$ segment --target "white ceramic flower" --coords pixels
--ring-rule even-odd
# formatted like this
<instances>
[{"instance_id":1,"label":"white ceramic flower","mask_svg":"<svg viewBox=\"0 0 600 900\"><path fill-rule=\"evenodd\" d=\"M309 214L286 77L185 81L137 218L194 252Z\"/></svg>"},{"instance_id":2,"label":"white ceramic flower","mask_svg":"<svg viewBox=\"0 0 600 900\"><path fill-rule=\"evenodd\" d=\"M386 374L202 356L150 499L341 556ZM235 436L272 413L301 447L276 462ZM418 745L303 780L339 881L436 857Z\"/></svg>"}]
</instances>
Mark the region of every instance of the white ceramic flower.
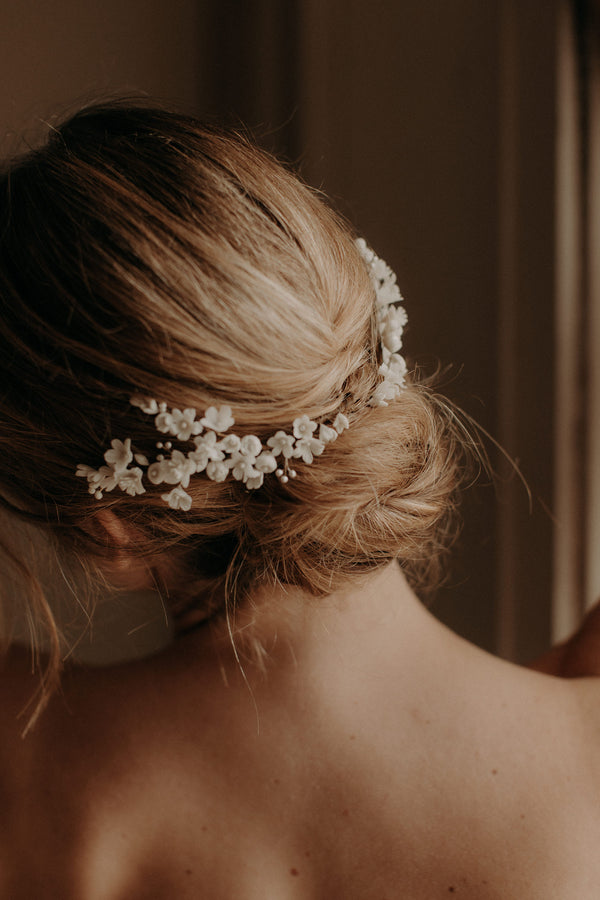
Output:
<instances>
[{"instance_id":1,"label":"white ceramic flower","mask_svg":"<svg viewBox=\"0 0 600 900\"><path fill-rule=\"evenodd\" d=\"M261 442L255 435L246 435L241 440L239 450L232 454L231 459L229 463L233 477L237 480L241 480L246 483L250 480L258 478L260 472L256 467L257 457L261 456L262 448ZM265 453L265 457L270 457L272 454Z\"/></svg>"},{"instance_id":2,"label":"white ceramic flower","mask_svg":"<svg viewBox=\"0 0 600 900\"><path fill-rule=\"evenodd\" d=\"M240 449L241 441L237 435L233 434L229 434L222 439L217 446L219 446L226 454L232 454L236 452Z\"/></svg>"},{"instance_id":3,"label":"white ceramic flower","mask_svg":"<svg viewBox=\"0 0 600 900\"><path fill-rule=\"evenodd\" d=\"M180 450L172 450L171 457L162 461L162 481L169 484L175 484L180 483L184 488L188 487L190 478L196 471L196 466L194 462L186 457Z\"/></svg>"},{"instance_id":4,"label":"white ceramic flower","mask_svg":"<svg viewBox=\"0 0 600 900\"><path fill-rule=\"evenodd\" d=\"M267 445L272 448L272 451L275 456L282 456L287 459L291 458L293 455L295 443L295 438L281 430L272 437L267 440Z\"/></svg>"},{"instance_id":5,"label":"white ceramic flower","mask_svg":"<svg viewBox=\"0 0 600 900\"><path fill-rule=\"evenodd\" d=\"M393 279L386 279L376 287L377 299L377 305L379 309L388 306L394 306L403 302L403 299L394 276Z\"/></svg>"},{"instance_id":6,"label":"white ceramic flower","mask_svg":"<svg viewBox=\"0 0 600 900\"><path fill-rule=\"evenodd\" d=\"M225 454L217 440L217 434L213 431L209 431L200 437L195 438L194 442L196 446L196 450L188 452L188 458L193 461L196 467L195 471L198 473L204 471L210 461L219 461L225 459Z\"/></svg>"},{"instance_id":7,"label":"white ceramic flower","mask_svg":"<svg viewBox=\"0 0 600 900\"><path fill-rule=\"evenodd\" d=\"M252 476L245 479L245 484L247 488L253 490L257 489L261 487L264 481L264 476L262 472L260 472L256 475Z\"/></svg>"},{"instance_id":8,"label":"white ceramic flower","mask_svg":"<svg viewBox=\"0 0 600 900\"><path fill-rule=\"evenodd\" d=\"M339 435L340 434L350 427L348 418L342 413L338 413L333 423L333 427Z\"/></svg>"},{"instance_id":9,"label":"white ceramic flower","mask_svg":"<svg viewBox=\"0 0 600 900\"><path fill-rule=\"evenodd\" d=\"M188 453L188 458L194 463L195 469L195 473L200 473L205 470L211 458L207 448L202 447Z\"/></svg>"},{"instance_id":10,"label":"white ceramic flower","mask_svg":"<svg viewBox=\"0 0 600 900\"><path fill-rule=\"evenodd\" d=\"M255 459L254 466L259 472L268 474L274 472L277 468L277 462L274 455L266 451L262 451Z\"/></svg>"},{"instance_id":11,"label":"white ceramic flower","mask_svg":"<svg viewBox=\"0 0 600 900\"><path fill-rule=\"evenodd\" d=\"M124 442L117 439L111 440L111 448L104 453L104 458L107 463L117 474L125 470L134 457L131 451L131 439L127 438Z\"/></svg>"},{"instance_id":12,"label":"white ceramic flower","mask_svg":"<svg viewBox=\"0 0 600 900\"><path fill-rule=\"evenodd\" d=\"M401 388L405 383L405 378L407 371L407 367L406 362L402 356L398 354L392 354L388 363L385 367L384 375L385 380L394 384ZM381 369L384 369L383 364Z\"/></svg>"},{"instance_id":13,"label":"white ceramic flower","mask_svg":"<svg viewBox=\"0 0 600 900\"><path fill-rule=\"evenodd\" d=\"M165 482L166 480L165 476L168 471L168 463L163 460L156 461L149 466L147 470L147 477L152 484L160 484Z\"/></svg>"},{"instance_id":14,"label":"white ceramic flower","mask_svg":"<svg viewBox=\"0 0 600 900\"><path fill-rule=\"evenodd\" d=\"M89 482L96 472L94 468L89 466L85 464L78 464L75 474L78 477L84 477L88 479Z\"/></svg>"},{"instance_id":15,"label":"white ceramic flower","mask_svg":"<svg viewBox=\"0 0 600 900\"><path fill-rule=\"evenodd\" d=\"M88 481L88 485L89 493L94 494L98 492L114 490L118 482L118 476L112 468L108 466L102 466L98 471L91 467L80 464L77 468L76 475L80 477L86 477Z\"/></svg>"},{"instance_id":16,"label":"white ceramic flower","mask_svg":"<svg viewBox=\"0 0 600 900\"><path fill-rule=\"evenodd\" d=\"M404 311L395 307L390 307L387 315L384 320L380 323L380 334L382 342L386 349L391 353L396 353L402 346L402 337L403 329L406 318Z\"/></svg>"},{"instance_id":17,"label":"white ceramic flower","mask_svg":"<svg viewBox=\"0 0 600 900\"><path fill-rule=\"evenodd\" d=\"M384 260L374 253L373 259L370 266L371 273L372 277L380 283L385 282L391 278L394 278L393 272Z\"/></svg>"},{"instance_id":18,"label":"white ceramic flower","mask_svg":"<svg viewBox=\"0 0 600 900\"><path fill-rule=\"evenodd\" d=\"M168 484L179 484L182 479L182 472L175 462L169 459L167 459L162 462L163 467L162 471L163 475L162 482Z\"/></svg>"},{"instance_id":19,"label":"white ceramic flower","mask_svg":"<svg viewBox=\"0 0 600 900\"><path fill-rule=\"evenodd\" d=\"M234 478L246 482L249 478L253 478L257 477L259 473L255 466L257 456L261 453L262 445L259 439L251 434L242 438L240 444L240 449L232 455L229 464Z\"/></svg>"},{"instance_id":20,"label":"white ceramic flower","mask_svg":"<svg viewBox=\"0 0 600 900\"><path fill-rule=\"evenodd\" d=\"M159 407L157 401L152 398L138 394L135 394L130 399L130 404L142 410L145 414L154 415L159 412Z\"/></svg>"},{"instance_id":21,"label":"white ceramic flower","mask_svg":"<svg viewBox=\"0 0 600 900\"><path fill-rule=\"evenodd\" d=\"M306 463L310 465L313 461L314 456L321 455L325 447L324 443L318 439L311 437L297 439L294 454L294 458L300 458Z\"/></svg>"},{"instance_id":22,"label":"white ceramic flower","mask_svg":"<svg viewBox=\"0 0 600 900\"><path fill-rule=\"evenodd\" d=\"M118 475L111 466L101 466L94 478L94 482L99 489L105 491L112 491L118 482Z\"/></svg>"},{"instance_id":23,"label":"white ceramic flower","mask_svg":"<svg viewBox=\"0 0 600 900\"><path fill-rule=\"evenodd\" d=\"M374 252L367 244L364 238L361 237L356 239L355 243L364 261L367 265L367 269L375 256Z\"/></svg>"},{"instance_id":24,"label":"white ceramic flower","mask_svg":"<svg viewBox=\"0 0 600 900\"><path fill-rule=\"evenodd\" d=\"M183 441L188 441L194 435L200 434L202 430L202 424L196 420L196 410L193 408L187 408L182 411L178 409L173 409L171 415L173 422L174 433L178 440Z\"/></svg>"},{"instance_id":25,"label":"white ceramic flower","mask_svg":"<svg viewBox=\"0 0 600 900\"><path fill-rule=\"evenodd\" d=\"M204 416L200 421L203 426L216 432L223 433L227 431L236 423L231 413L231 407L224 405L217 408L212 406L207 409Z\"/></svg>"},{"instance_id":26,"label":"white ceramic flower","mask_svg":"<svg viewBox=\"0 0 600 900\"><path fill-rule=\"evenodd\" d=\"M164 410L157 415L155 419L155 426L158 431L162 433L169 433L175 435L176 431L175 424L172 416L168 411Z\"/></svg>"},{"instance_id":27,"label":"white ceramic flower","mask_svg":"<svg viewBox=\"0 0 600 900\"><path fill-rule=\"evenodd\" d=\"M255 459L246 457L240 454L237 459L234 460L234 464L231 469L233 477L237 480L246 482L250 479L256 477L260 474L253 464Z\"/></svg>"},{"instance_id":28,"label":"white ceramic flower","mask_svg":"<svg viewBox=\"0 0 600 900\"><path fill-rule=\"evenodd\" d=\"M319 427L319 440L325 444L331 443L336 440L338 436L338 432L333 428L322 423Z\"/></svg>"},{"instance_id":29,"label":"white ceramic flower","mask_svg":"<svg viewBox=\"0 0 600 900\"><path fill-rule=\"evenodd\" d=\"M141 468L135 467L126 470L119 475L118 484L123 491L132 496L145 493L145 489L142 483L142 478L143 472Z\"/></svg>"},{"instance_id":30,"label":"white ceramic flower","mask_svg":"<svg viewBox=\"0 0 600 900\"><path fill-rule=\"evenodd\" d=\"M298 439L309 438L317 428L317 423L311 420L308 415L304 414L294 420L293 425L293 434Z\"/></svg>"},{"instance_id":31,"label":"white ceramic flower","mask_svg":"<svg viewBox=\"0 0 600 900\"><path fill-rule=\"evenodd\" d=\"M393 401L398 396L399 390L399 386L388 380L386 380L378 384L368 404L373 407L383 406L387 406L389 401Z\"/></svg>"},{"instance_id":32,"label":"white ceramic flower","mask_svg":"<svg viewBox=\"0 0 600 900\"><path fill-rule=\"evenodd\" d=\"M389 365L392 358L402 346L402 336L407 320L406 312L400 305L403 301L396 280L396 275L387 264L373 253L363 240L359 239L356 244L367 266L376 295L378 325L382 349L383 364ZM398 363L390 377L391 385L386 384L378 386L369 402L369 406L387 405L387 401L396 398L404 384L404 376L398 376L401 367L406 375L406 365L403 359L402 364ZM385 380L388 376L387 369L381 367L380 372Z\"/></svg>"},{"instance_id":33,"label":"white ceramic flower","mask_svg":"<svg viewBox=\"0 0 600 900\"><path fill-rule=\"evenodd\" d=\"M181 486L177 486L167 494L162 494L161 497L169 506L171 508L175 510L181 510L187 512L191 508L192 502L191 496L185 492Z\"/></svg>"},{"instance_id":34,"label":"white ceramic flower","mask_svg":"<svg viewBox=\"0 0 600 900\"><path fill-rule=\"evenodd\" d=\"M239 452L245 456L249 457L249 458L258 456L262 450L262 445L260 440L254 435L247 435L241 439Z\"/></svg>"},{"instance_id":35,"label":"white ceramic flower","mask_svg":"<svg viewBox=\"0 0 600 900\"><path fill-rule=\"evenodd\" d=\"M216 482L221 482L225 481L229 474L230 468L226 462L218 461L210 461L206 468L206 475L212 480Z\"/></svg>"},{"instance_id":36,"label":"white ceramic flower","mask_svg":"<svg viewBox=\"0 0 600 900\"><path fill-rule=\"evenodd\" d=\"M216 446L218 438L214 431L206 431L201 435L193 437L193 442L196 448L203 447Z\"/></svg>"}]
</instances>

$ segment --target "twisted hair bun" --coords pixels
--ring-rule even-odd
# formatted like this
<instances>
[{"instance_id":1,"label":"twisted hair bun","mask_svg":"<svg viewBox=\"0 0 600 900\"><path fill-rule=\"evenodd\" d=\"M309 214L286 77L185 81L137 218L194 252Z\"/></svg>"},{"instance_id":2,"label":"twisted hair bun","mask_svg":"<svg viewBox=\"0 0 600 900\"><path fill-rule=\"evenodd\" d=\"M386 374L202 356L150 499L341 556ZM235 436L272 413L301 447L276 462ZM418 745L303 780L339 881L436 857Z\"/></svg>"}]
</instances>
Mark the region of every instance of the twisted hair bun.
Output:
<instances>
[{"instance_id":1,"label":"twisted hair bun","mask_svg":"<svg viewBox=\"0 0 600 900\"><path fill-rule=\"evenodd\" d=\"M0 401L1 493L20 513L52 529L63 543L92 558L108 552L93 523L107 508L136 533L134 552L144 559L170 548L182 550L190 574L185 602L206 603L226 581L237 583L240 597L262 582L279 580L318 595L333 590L345 579L396 558L415 574L430 568L453 535L451 520L464 461L464 440L454 415L423 386L409 383L398 401L380 409L367 406L379 379L373 289L350 229L313 190L244 137L202 125L194 119L153 108L114 103L87 107L52 132L45 146L5 166L0 181L0 377L4 386ZM98 460L111 438L135 435L137 444L155 445L156 432L127 401L138 390L179 408L229 404L239 433L266 436L289 426L300 412L321 420L342 409L352 425L312 466L298 466L298 477L284 486L274 478L252 493L232 479L218 484L198 475L191 482L192 509L186 515L163 504L160 485L135 498L117 491L95 500L73 474L78 462Z\"/></svg>"}]
</instances>

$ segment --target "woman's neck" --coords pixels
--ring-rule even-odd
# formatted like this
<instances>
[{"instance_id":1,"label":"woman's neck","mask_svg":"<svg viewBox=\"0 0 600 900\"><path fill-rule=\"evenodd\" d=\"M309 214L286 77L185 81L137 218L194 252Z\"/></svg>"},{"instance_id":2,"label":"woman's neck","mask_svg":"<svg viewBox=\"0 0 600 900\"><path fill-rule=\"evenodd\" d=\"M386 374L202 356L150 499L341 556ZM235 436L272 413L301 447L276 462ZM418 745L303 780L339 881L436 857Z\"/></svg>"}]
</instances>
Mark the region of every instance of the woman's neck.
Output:
<instances>
[{"instance_id":1,"label":"woman's neck","mask_svg":"<svg viewBox=\"0 0 600 900\"><path fill-rule=\"evenodd\" d=\"M372 574L357 578L354 584L329 596L316 598L295 587L277 586L260 588L232 620L222 619L188 639L196 648L199 642L204 646L201 655L206 659L206 651L217 653L220 669L242 668L248 678L256 671L262 675L278 669L282 672L289 668L297 672L301 667L316 671L339 667L341 659L383 660L388 652L397 658L400 646L410 644L415 628L420 628L424 617L430 618L411 590L398 564L394 562Z\"/></svg>"}]
</instances>

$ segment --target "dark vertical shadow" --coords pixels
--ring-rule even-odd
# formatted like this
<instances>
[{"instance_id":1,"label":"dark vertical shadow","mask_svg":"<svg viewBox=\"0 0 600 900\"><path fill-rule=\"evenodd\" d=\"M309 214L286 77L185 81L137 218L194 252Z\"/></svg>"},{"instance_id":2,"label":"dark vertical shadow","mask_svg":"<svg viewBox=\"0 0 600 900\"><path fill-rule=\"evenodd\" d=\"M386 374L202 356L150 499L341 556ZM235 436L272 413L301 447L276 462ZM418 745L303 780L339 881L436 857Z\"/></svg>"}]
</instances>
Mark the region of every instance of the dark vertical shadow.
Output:
<instances>
[{"instance_id":1,"label":"dark vertical shadow","mask_svg":"<svg viewBox=\"0 0 600 900\"><path fill-rule=\"evenodd\" d=\"M203 7L202 37L203 53L201 80L202 113L234 127L242 124L250 128L264 146L289 158L295 158L302 152L297 114L299 83L298 0L231 0L227 2L209 0Z\"/></svg>"}]
</instances>

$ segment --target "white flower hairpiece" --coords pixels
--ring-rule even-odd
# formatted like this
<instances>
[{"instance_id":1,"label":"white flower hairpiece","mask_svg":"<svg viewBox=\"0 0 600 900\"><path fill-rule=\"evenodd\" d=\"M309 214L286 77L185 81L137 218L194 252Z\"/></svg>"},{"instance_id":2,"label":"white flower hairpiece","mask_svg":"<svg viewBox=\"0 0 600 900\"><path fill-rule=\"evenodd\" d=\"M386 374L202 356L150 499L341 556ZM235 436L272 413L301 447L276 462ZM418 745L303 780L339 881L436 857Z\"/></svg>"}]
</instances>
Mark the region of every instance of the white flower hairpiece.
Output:
<instances>
[{"instance_id":1,"label":"white flower hairpiece","mask_svg":"<svg viewBox=\"0 0 600 900\"><path fill-rule=\"evenodd\" d=\"M330 424L316 422L303 413L293 420L291 435L282 429L266 440L266 446L254 434L241 437L230 431L235 423L230 406L210 407L199 417L195 408L178 409L136 393L129 402L147 415L154 416L154 425L158 432L183 444L194 445L186 452L173 446L171 439L156 442L156 448L160 451L151 463L144 454L133 452L131 438L111 440L111 446L104 454L105 464L97 470L85 464L77 465L76 475L87 479L89 492L98 499L117 487L132 496L145 493L143 476L153 485L166 484L172 488L160 496L172 509L189 511L193 500L186 490L193 475L204 472L214 482L223 482L230 474L251 490L261 488L265 475L274 473L281 483L286 483L297 474L290 461L299 459L308 465L350 425L347 417L341 411ZM406 364L400 353L403 330L407 320L395 274L368 246L361 237L356 243L370 275L376 296L376 316L382 351L382 362L379 369L382 379L369 402L370 406L384 406L397 397L405 384Z\"/></svg>"},{"instance_id":2,"label":"white flower hairpiece","mask_svg":"<svg viewBox=\"0 0 600 900\"><path fill-rule=\"evenodd\" d=\"M401 349L403 331L407 321L407 314L402 305L403 299L396 281L396 275L382 258L378 258L362 238L358 238L356 244L367 267L376 295L376 315L382 353L382 361L379 370L382 379L369 402L369 406L386 406L390 400L395 400L404 386L407 369L404 357L397 352Z\"/></svg>"}]
</instances>

